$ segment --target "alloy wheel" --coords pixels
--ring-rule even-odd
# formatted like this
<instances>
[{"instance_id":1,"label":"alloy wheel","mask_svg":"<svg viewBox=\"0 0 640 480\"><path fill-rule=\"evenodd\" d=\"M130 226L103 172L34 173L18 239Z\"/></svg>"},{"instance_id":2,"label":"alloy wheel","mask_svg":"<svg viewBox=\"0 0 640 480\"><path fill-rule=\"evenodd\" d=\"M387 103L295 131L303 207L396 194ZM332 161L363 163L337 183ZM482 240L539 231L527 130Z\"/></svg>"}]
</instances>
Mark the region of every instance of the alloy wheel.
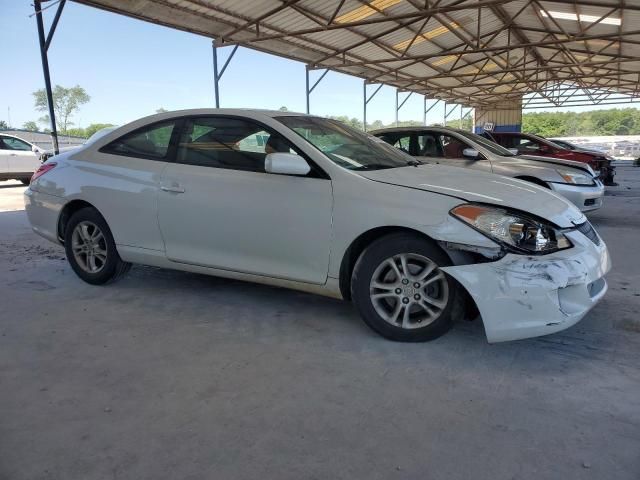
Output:
<instances>
[{"instance_id":1,"label":"alloy wheel","mask_svg":"<svg viewBox=\"0 0 640 480\"><path fill-rule=\"evenodd\" d=\"M103 233L95 223L88 221L82 221L75 226L72 235L72 252L77 263L85 272L93 274L99 273L105 267L107 260L107 247L106 240Z\"/></svg>"},{"instance_id":2,"label":"alloy wheel","mask_svg":"<svg viewBox=\"0 0 640 480\"><path fill-rule=\"evenodd\" d=\"M381 262L372 275L370 286L370 295L371 301L378 315L389 324L406 329L420 328L430 324L440 317L449 300L449 291L447 278L435 262L422 255L405 253L393 256Z\"/></svg>"}]
</instances>

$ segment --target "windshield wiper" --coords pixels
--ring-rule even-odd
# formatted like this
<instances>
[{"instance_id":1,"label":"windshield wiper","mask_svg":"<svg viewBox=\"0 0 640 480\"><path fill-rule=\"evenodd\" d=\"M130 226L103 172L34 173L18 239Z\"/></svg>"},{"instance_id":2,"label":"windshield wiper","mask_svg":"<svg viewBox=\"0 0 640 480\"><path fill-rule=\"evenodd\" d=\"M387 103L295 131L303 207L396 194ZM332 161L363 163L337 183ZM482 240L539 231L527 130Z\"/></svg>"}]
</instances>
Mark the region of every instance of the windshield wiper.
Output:
<instances>
[{"instance_id":1,"label":"windshield wiper","mask_svg":"<svg viewBox=\"0 0 640 480\"><path fill-rule=\"evenodd\" d=\"M377 164L365 164L367 165L362 165L351 170L361 171L364 170L371 170L386 169L395 168L399 167L397 165Z\"/></svg>"}]
</instances>

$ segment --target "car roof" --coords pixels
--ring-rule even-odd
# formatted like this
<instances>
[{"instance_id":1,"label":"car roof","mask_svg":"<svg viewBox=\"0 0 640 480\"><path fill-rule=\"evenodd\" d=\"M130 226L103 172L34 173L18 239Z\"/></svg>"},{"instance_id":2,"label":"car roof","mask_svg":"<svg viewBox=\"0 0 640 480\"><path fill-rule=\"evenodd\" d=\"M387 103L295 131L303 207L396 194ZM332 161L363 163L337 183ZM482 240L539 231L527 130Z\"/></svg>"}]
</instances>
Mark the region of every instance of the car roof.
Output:
<instances>
[{"instance_id":1,"label":"car roof","mask_svg":"<svg viewBox=\"0 0 640 480\"><path fill-rule=\"evenodd\" d=\"M17 139L29 144L32 144L32 142L18 136L6 133L0 132L0 136L9 137Z\"/></svg>"},{"instance_id":2,"label":"car roof","mask_svg":"<svg viewBox=\"0 0 640 480\"><path fill-rule=\"evenodd\" d=\"M148 116L147 118L159 117L160 118L181 116L200 115L238 115L243 116L262 115L271 117L286 116L302 116L317 117L317 115L309 115L304 113L276 110L260 109L238 108L202 108L198 109L187 109L163 112Z\"/></svg>"},{"instance_id":3,"label":"car roof","mask_svg":"<svg viewBox=\"0 0 640 480\"><path fill-rule=\"evenodd\" d=\"M380 134L398 132L432 131L460 133L462 130L447 127L437 126L421 126L416 126L391 127L379 129L371 130L367 132L373 135Z\"/></svg>"}]
</instances>

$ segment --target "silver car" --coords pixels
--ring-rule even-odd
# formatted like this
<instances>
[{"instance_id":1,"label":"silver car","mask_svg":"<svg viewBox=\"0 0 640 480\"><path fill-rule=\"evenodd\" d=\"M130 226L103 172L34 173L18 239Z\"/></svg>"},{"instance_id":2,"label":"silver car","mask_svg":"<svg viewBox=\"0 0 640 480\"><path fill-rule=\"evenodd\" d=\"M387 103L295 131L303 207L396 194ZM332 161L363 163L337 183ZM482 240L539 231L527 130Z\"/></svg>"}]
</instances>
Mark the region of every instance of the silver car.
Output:
<instances>
[{"instance_id":1,"label":"silver car","mask_svg":"<svg viewBox=\"0 0 640 480\"><path fill-rule=\"evenodd\" d=\"M513 152L481 136L462 130L440 127L403 127L376 130L370 133L425 163L434 164L442 164L480 170L527 181L550 189L568 199L584 212L601 208L603 201L604 187L591 168L586 164L569 160L532 156L518 156Z\"/></svg>"}]
</instances>

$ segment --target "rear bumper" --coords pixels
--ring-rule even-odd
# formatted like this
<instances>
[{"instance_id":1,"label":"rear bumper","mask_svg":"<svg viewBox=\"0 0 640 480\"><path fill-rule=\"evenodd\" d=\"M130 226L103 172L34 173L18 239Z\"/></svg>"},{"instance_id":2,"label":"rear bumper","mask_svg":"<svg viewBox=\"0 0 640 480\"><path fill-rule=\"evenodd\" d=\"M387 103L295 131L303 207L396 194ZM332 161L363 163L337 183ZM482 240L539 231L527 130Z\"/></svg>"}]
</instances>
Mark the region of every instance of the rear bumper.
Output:
<instances>
[{"instance_id":1,"label":"rear bumper","mask_svg":"<svg viewBox=\"0 0 640 480\"><path fill-rule=\"evenodd\" d=\"M463 285L475 301L484 323L487 340L492 343L545 335L563 330L579 322L607 292L607 284L603 276L610 270L611 264L606 246L602 240L598 246L577 230L566 234L575 247L544 256L526 256L510 254L495 262L448 267L443 269Z\"/></svg>"},{"instance_id":2,"label":"rear bumper","mask_svg":"<svg viewBox=\"0 0 640 480\"><path fill-rule=\"evenodd\" d=\"M58 224L58 220L64 204L64 199L59 197L35 191L28 187L24 193L24 200L27 216L34 232L55 243L61 244L57 232Z\"/></svg>"},{"instance_id":3,"label":"rear bumper","mask_svg":"<svg viewBox=\"0 0 640 480\"><path fill-rule=\"evenodd\" d=\"M599 208L603 205L603 201L605 189L604 185L598 180L596 180L596 186L579 186L560 183L550 183L550 188L555 192L561 195L570 201L582 211L585 212L595 210Z\"/></svg>"}]
</instances>

